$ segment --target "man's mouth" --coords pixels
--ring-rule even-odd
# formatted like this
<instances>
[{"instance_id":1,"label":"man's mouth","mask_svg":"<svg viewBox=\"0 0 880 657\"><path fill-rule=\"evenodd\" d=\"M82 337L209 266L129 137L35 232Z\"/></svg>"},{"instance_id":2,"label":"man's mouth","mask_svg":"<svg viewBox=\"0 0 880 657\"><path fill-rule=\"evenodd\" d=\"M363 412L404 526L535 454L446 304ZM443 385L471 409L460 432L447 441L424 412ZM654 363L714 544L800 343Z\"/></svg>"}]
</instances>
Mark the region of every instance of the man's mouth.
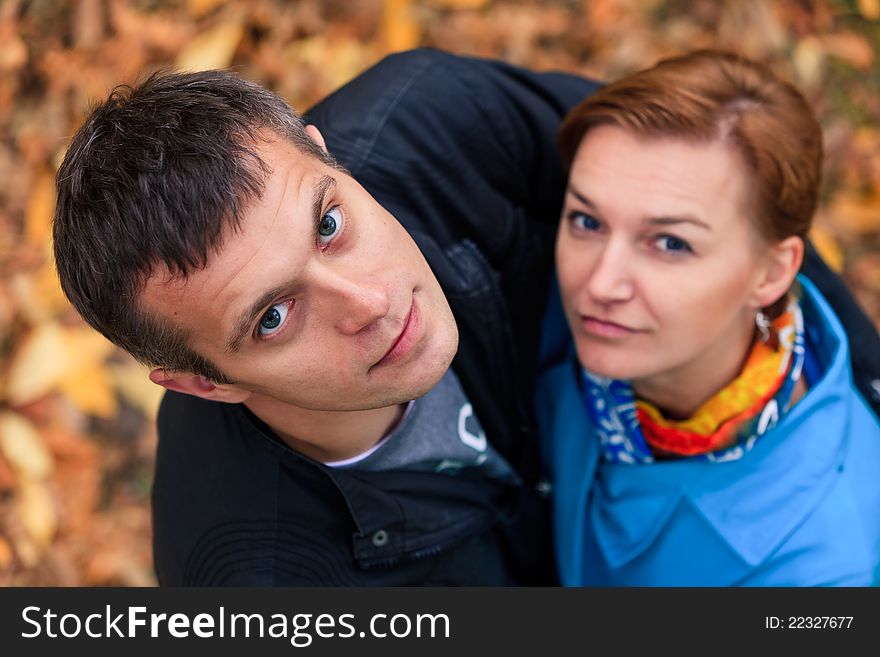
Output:
<instances>
[{"instance_id":1,"label":"man's mouth","mask_svg":"<svg viewBox=\"0 0 880 657\"><path fill-rule=\"evenodd\" d=\"M416 300L413 296L409 310L404 320L403 327L398 335L382 358L369 368L371 372L377 368L391 364L400 360L409 354L418 341L421 327L421 314Z\"/></svg>"}]
</instances>

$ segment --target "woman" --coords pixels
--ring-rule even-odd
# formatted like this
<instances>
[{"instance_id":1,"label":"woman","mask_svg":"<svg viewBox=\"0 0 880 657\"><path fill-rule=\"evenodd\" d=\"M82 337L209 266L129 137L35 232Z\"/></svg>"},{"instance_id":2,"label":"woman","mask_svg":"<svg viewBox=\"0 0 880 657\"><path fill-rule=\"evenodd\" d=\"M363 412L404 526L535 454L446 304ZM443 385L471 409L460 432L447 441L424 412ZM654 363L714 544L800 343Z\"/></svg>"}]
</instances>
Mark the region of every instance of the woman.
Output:
<instances>
[{"instance_id":1,"label":"woman","mask_svg":"<svg viewBox=\"0 0 880 657\"><path fill-rule=\"evenodd\" d=\"M573 341L569 359L545 370L539 384L538 409L554 483L557 553L563 583L570 585L871 585L880 577L880 426L852 383L846 337L837 318L809 280L797 276L818 194L822 153L820 128L803 97L764 67L731 54L704 51L664 62L606 87L570 112L560 133L560 144L570 175L557 243L557 269L562 306Z\"/></svg>"}]
</instances>

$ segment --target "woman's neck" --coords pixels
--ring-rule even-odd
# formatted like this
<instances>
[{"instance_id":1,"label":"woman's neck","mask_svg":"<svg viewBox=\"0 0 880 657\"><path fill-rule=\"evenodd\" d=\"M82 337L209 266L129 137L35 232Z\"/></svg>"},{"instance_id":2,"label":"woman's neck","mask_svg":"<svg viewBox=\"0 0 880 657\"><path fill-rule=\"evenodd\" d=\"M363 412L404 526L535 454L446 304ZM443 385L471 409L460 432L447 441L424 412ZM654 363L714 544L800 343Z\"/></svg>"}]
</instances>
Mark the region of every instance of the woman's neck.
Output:
<instances>
[{"instance_id":1,"label":"woman's neck","mask_svg":"<svg viewBox=\"0 0 880 657\"><path fill-rule=\"evenodd\" d=\"M654 405L670 420L683 420L692 417L701 406L736 378L740 373L750 353L755 335L753 324L747 324L702 354L696 359L678 368L652 376L632 380L633 389L637 397Z\"/></svg>"}]
</instances>

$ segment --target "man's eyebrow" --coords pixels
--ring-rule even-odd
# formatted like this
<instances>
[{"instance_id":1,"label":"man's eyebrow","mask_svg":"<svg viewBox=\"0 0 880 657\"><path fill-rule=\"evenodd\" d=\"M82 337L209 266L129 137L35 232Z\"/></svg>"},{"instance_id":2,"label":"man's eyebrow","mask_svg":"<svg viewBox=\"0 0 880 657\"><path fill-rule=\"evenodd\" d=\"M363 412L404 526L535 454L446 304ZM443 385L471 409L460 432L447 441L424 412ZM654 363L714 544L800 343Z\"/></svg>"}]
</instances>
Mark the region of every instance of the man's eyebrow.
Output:
<instances>
[{"instance_id":1,"label":"man's eyebrow","mask_svg":"<svg viewBox=\"0 0 880 657\"><path fill-rule=\"evenodd\" d=\"M332 191L336 184L336 180L331 176L325 174L318 179L313 188L312 210L314 233L317 234L322 219L326 196Z\"/></svg>"},{"instance_id":2,"label":"man's eyebrow","mask_svg":"<svg viewBox=\"0 0 880 657\"><path fill-rule=\"evenodd\" d=\"M248 334L251 325L261 311L285 291L287 284L283 284L266 291L255 300L248 309L239 316L227 342L226 349L227 353L234 354L239 352ZM331 175L321 175L313 185L312 200L312 219L313 235L317 232L321 221L326 197L336 185L336 181Z\"/></svg>"},{"instance_id":3,"label":"man's eyebrow","mask_svg":"<svg viewBox=\"0 0 880 657\"><path fill-rule=\"evenodd\" d=\"M692 214L684 214L680 215L668 215L648 218L645 223L650 225L669 226L684 223L689 223L705 229L711 231L710 225ZM591 201L588 197L569 184L568 188L568 192L574 196L582 203L595 211L598 210L597 205Z\"/></svg>"},{"instance_id":4,"label":"man's eyebrow","mask_svg":"<svg viewBox=\"0 0 880 657\"><path fill-rule=\"evenodd\" d=\"M287 286L285 285L279 285L263 293L245 312L240 315L230 336L227 342L226 351L231 354L237 353L240 349L248 335L251 324L256 317L262 310L283 293Z\"/></svg>"}]
</instances>

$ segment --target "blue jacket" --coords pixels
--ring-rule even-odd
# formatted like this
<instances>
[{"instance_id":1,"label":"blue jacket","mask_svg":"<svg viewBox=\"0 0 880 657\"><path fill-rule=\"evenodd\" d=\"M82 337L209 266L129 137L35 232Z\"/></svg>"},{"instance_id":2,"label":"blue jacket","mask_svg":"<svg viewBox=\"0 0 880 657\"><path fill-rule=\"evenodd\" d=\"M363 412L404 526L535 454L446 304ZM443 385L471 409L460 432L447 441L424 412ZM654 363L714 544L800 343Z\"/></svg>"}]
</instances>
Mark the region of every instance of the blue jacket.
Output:
<instances>
[{"instance_id":1,"label":"blue jacket","mask_svg":"<svg viewBox=\"0 0 880 657\"><path fill-rule=\"evenodd\" d=\"M808 280L803 279L803 306L808 341L822 372L796 406L740 460L724 463L685 459L639 466L605 463L578 390L570 338L566 356L541 374L537 391L537 411L548 465L553 477L556 554L562 583L571 586L792 586L877 584L880 572L880 425L853 384L845 332L825 300ZM559 327L558 306L547 311L545 354L551 351L553 326Z\"/></svg>"}]
</instances>

